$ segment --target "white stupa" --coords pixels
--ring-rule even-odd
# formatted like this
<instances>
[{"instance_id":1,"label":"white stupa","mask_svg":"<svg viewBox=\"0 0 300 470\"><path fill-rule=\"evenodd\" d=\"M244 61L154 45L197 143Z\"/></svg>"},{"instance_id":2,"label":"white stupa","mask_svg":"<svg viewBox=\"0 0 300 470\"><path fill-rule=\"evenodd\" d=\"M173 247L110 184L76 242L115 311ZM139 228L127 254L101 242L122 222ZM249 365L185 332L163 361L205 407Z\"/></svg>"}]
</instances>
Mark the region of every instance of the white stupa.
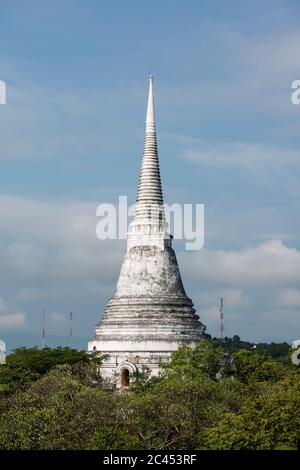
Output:
<instances>
[{"instance_id":1,"label":"white stupa","mask_svg":"<svg viewBox=\"0 0 300 470\"><path fill-rule=\"evenodd\" d=\"M4 341L2 340L0 340L0 364L5 364L6 362L6 345Z\"/></svg>"},{"instance_id":2,"label":"white stupa","mask_svg":"<svg viewBox=\"0 0 300 470\"><path fill-rule=\"evenodd\" d=\"M126 386L134 378L137 371L142 371L145 365L150 370L151 375L158 375L160 364L169 361L171 354L182 344L192 345L203 338L205 327L199 320L192 303L185 293L175 253L172 247L172 237L168 233L164 214L157 145L153 93L153 77L150 76L144 147L140 177L134 218L129 228L126 251L115 293L108 303L105 311L95 329L95 337L89 342L88 351L96 350L109 355L102 368L103 376L109 379L118 386Z\"/></svg>"}]
</instances>

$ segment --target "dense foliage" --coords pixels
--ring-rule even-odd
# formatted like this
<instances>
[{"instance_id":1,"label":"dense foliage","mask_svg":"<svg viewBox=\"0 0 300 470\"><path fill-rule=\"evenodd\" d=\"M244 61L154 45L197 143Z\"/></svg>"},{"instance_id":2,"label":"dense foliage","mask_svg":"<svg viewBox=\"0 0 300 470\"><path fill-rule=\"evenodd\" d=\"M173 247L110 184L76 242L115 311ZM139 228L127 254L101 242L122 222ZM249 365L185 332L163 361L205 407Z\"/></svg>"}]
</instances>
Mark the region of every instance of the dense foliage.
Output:
<instances>
[{"instance_id":1,"label":"dense foliage","mask_svg":"<svg viewBox=\"0 0 300 470\"><path fill-rule=\"evenodd\" d=\"M107 388L96 373L101 359L84 353L65 349L43 350L18 350L10 356L7 366L0 367L0 449L85 449L126 450L141 449L152 450L185 449L298 449L300 437L300 370L289 361L283 362L275 360L265 354L251 350L241 350L233 354L234 368L222 368L221 378L217 379L220 359L225 351L211 341L202 341L193 349L185 347L174 353L171 363L164 368L159 378L145 379L146 374L137 378L135 384L121 393Z\"/></svg>"},{"instance_id":2,"label":"dense foliage","mask_svg":"<svg viewBox=\"0 0 300 470\"><path fill-rule=\"evenodd\" d=\"M54 367L65 364L72 365L74 370L76 369L85 375L88 373L90 375L93 364L101 362L100 358L96 358L94 353L89 357L85 351L79 351L65 347L39 349L35 348L19 348L14 350L14 352L7 357L7 364L0 368L0 393L12 394L13 392L20 391L34 381L40 378Z\"/></svg>"},{"instance_id":3,"label":"dense foliage","mask_svg":"<svg viewBox=\"0 0 300 470\"><path fill-rule=\"evenodd\" d=\"M223 350L232 353L237 352L242 349L249 350L254 350L263 354L263 355L270 356L275 359L282 360L285 358L288 353L290 348L289 344L285 342L281 343L253 343L246 341L241 340L238 335L234 335L232 338L226 337L222 340L219 338L213 338L212 340L213 344L217 347L222 346ZM207 335L208 339L211 339L210 335Z\"/></svg>"}]
</instances>

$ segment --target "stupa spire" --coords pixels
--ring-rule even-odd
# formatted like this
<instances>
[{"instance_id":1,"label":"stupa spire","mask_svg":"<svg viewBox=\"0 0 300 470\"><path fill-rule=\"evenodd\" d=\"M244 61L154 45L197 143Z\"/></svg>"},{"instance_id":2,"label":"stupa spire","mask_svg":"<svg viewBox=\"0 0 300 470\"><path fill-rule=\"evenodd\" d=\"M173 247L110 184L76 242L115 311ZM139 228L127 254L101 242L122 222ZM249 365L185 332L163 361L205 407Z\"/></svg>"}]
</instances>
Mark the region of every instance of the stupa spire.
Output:
<instances>
[{"instance_id":1,"label":"stupa spire","mask_svg":"<svg viewBox=\"0 0 300 470\"><path fill-rule=\"evenodd\" d=\"M150 73L149 78L148 102L147 106L146 123L143 154L136 203L136 207L135 218L141 219L145 219L149 218L149 212L152 206L162 206L163 202L158 155L155 119L153 87L153 75Z\"/></svg>"},{"instance_id":2,"label":"stupa spire","mask_svg":"<svg viewBox=\"0 0 300 470\"><path fill-rule=\"evenodd\" d=\"M89 343L89 351L97 350L108 356L100 368L105 378L118 386L127 386L137 373L145 367L149 369L151 376L158 375L162 363L169 362L172 353L182 345L192 346L202 339L205 329L194 309L192 300L188 298L184 289L175 253L172 247L172 237L168 235L163 209L163 203L157 147L153 91L153 78L150 74L144 148L137 196L135 216L129 227L126 250L116 289L95 329L95 335Z\"/></svg>"},{"instance_id":3,"label":"stupa spire","mask_svg":"<svg viewBox=\"0 0 300 470\"><path fill-rule=\"evenodd\" d=\"M154 105L153 84L153 76L150 72L149 74L149 80L148 101L147 107L146 122L146 132L151 130L154 128L155 131L155 114Z\"/></svg>"}]
</instances>

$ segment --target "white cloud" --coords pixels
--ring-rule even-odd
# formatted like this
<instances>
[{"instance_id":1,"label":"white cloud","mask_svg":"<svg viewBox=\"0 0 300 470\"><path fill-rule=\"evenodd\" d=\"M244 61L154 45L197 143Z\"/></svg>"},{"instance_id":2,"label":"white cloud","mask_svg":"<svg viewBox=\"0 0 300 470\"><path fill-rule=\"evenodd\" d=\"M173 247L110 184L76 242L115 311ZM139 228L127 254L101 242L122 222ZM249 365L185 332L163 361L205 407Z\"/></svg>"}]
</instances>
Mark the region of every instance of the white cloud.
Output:
<instances>
[{"instance_id":1,"label":"white cloud","mask_svg":"<svg viewBox=\"0 0 300 470\"><path fill-rule=\"evenodd\" d=\"M186 150L183 157L197 164L223 167L230 166L237 166L253 170L259 164L276 165L284 163L285 165L292 162L299 163L299 152L295 150L291 150L262 143L244 142L240 142L220 143L216 144L203 141L199 141L195 145L195 149Z\"/></svg>"},{"instance_id":2,"label":"white cloud","mask_svg":"<svg viewBox=\"0 0 300 470\"><path fill-rule=\"evenodd\" d=\"M211 281L228 285L252 285L261 286L274 285L278 284L285 285L299 283L300 275L300 253L297 249L288 247L281 240L271 240L250 248L244 248L239 251L211 250L204 249L192 256L186 252L182 254L182 258L185 265L186 272L192 276L196 275L200 278L206 281Z\"/></svg>"},{"instance_id":3,"label":"white cloud","mask_svg":"<svg viewBox=\"0 0 300 470\"><path fill-rule=\"evenodd\" d=\"M96 238L96 225L98 221L96 217L96 203L74 203L37 201L23 198L0 196L0 219L1 223L0 246L0 281L11 304L26 305L26 311L30 311L29 321L35 329L40 323L40 313L43 308L64 311L76 310L78 321L78 328L84 326L88 331L97 320L103 305L113 293L125 248L124 242L114 241L101 241ZM52 330L59 327L58 318L52 323ZM14 320L20 323L23 319L17 315ZM87 320L86 314L90 315L91 320Z\"/></svg>"},{"instance_id":4,"label":"white cloud","mask_svg":"<svg viewBox=\"0 0 300 470\"><path fill-rule=\"evenodd\" d=\"M10 308L6 303L3 298L0 298L0 330L1 328L5 329L18 328L24 327L26 324L26 316L24 312L18 309L18 310Z\"/></svg>"},{"instance_id":5,"label":"white cloud","mask_svg":"<svg viewBox=\"0 0 300 470\"><path fill-rule=\"evenodd\" d=\"M229 307L244 307L249 306L250 300L246 294L240 289L228 288L221 289L215 289L201 292L198 296L199 303L203 305L214 303L216 306L222 296L225 303Z\"/></svg>"},{"instance_id":6,"label":"white cloud","mask_svg":"<svg viewBox=\"0 0 300 470\"><path fill-rule=\"evenodd\" d=\"M281 78L292 72L297 72L300 66L299 49L300 35L299 31L290 31L284 34L276 36L270 36L266 38L250 42L246 46L247 54L243 59L250 65L264 69L268 74L272 74L277 79Z\"/></svg>"},{"instance_id":7,"label":"white cloud","mask_svg":"<svg viewBox=\"0 0 300 470\"><path fill-rule=\"evenodd\" d=\"M2 270L9 270L17 273L19 278L33 278L35 279L40 276L44 269L47 256L44 247L42 247L32 243L11 243L2 250L1 256L3 265L2 266Z\"/></svg>"},{"instance_id":8,"label":"white cloud","mask_svg":"<svg viewBox=\"0 0 300 470\"><path fill-rule=\"evenodd\" d=\"M24 287L26 288L21 288L16 291L15 296L15 297L18 302L25 303L29 303L41 300L43 299L43 291L40 289L33 287Z\"/></svg>"},{"instance_id":9,"label":"white cloud","mask_svg":"<svg viewBox=\"0 0 300 470\"><path fill-rule=\"evenodd\" d=\"M126 107L125 113L129 114L129 105L141 101L137 95L135 86L128 85L128 92L125 97L123 89L115 90L91 90L72 87L68 89L60 89L42 86L38 83L30 83L15 75L12 79L14 85L7 83L7 104L0 115L1 140L0 159L44 159L54 159L63 157L65 162L71 156L73 164L77 158L84 159L102 155L105 148L105 157L112 151L121 151L132 139L133 132L128 132L126 127L131 125L121 120L122 113L120 108ZM119 126L115 121L119 115Z\"/></svg>"},{"instance_id":10,"label":"white cloud","mask_svg":"<svg viewBox=\"0 0 300 470\"><path fill-rule=\"evenodd\" d=\"M300 306L300 290L291 288L287 288L280 290L275 300L274 305L278 305L288 307L296 306Z\"/></svg>"},{"instance_id":11,"label":"white cloud","mask_svg":"<svg viewBox=\"0 0 300 470\"><path fill-rule=\"evenodd\" d=\"M197 46L197 53L201 55L201 69L194 65L197 61L195 56L186 59L187 64L193 63L192 72L178 85L164 87L162 95L162 105L166 107L167 118L178 131L177 121L182 115L182 127L187 119L193 118L193 127L199 122L199 129L206 128L208 119L216 123L215 135L223 131L223 126L217 123L223 119L232 131L240 132L240 123L247 127L246 133L252 132L259 133L258 123L262 122L262 134L277 140L281 136L299 136L299 107L291 105L291 82L299 77L299 52L300 35L299 30L277 32L256 36L235 30L233 25L211 22L207 22L203 27L193 32L193 36L188 38ZM211 57L217 58L212 64Z\"/></svg>"},{"instance_id":12,"label":"white cloud","mask_svg":"<svg viewBox=\"0 0 300 470\"><path fill-rule=\"evenodd\" d=\"M181 157L197 165L205 166L209 166L220 169L232 167L234 171L239 170L244 171L247 178L252 180L256 185L264 186L268 191L273 190L283 190L290 195L294 197L300 195L299 185L298 181L299 161L299 151L260 142L226 142L216 143L198 140L198 142L187 146L182 150Z\"/></svg>"},{"instance_id":13,"label":"white cloud","mask_svg":"<svg viewBox=\"0 0 300 470\"><path fill-rule=\"evenodd\" d=\"M50 313L50 319L53 324L63 324L67 323L68 317L67 319L67 314L62 312L54 312Z\"/></svg>"},{"instance_id":14,"label":"white cloud","mask_svg":"<svg viewBox=\"0 0 300 470\"><path fill-rule=\"evenodd\" d=\"M200 307L197 312L199 315L202 322L206 325L208 329L208 333L211 333L213 328L215 330L220 324L220 317L219 306L220 305L216 304L209 307L202 308ZM237 322L241 320L242 316L239 312L230 310L225 312L225 323L228 322L239 324Z\"/></svg>"},{"instance_id":15,"label":"white cloud","mask_svg":"<svg viewBox=\"0 0 300 470\"><path fill-rule=\"evenodd\" d=\"M0 328L6 329L19 328L25 326L26 323L25 318L25 314L22 312L18 312L14 313L6 314L1 314L0 317Z\"/></svg>"},{"instance_id":16,"label":"white cloud","mask_svg":"<svg viewBox=\"0 0 300 470\"><path fill-rule=\"evenodd\" d=\"M0 275L14 277L15 281L21 280L32 283L28 286L21 287L31 288L33 280L39 281L44 280L62 282L62 281L71 282L75 280L106 280L115 269L124 248L124 244L117 241L99 241L96 236L96 227L98 220L96 216L96 203L66 203L62 202L52 203L5 196L0 196L0 213L1 227L0 248L1 264Z\"/></svg>"},{"instance_id":17,"label":"white cloud","mask_svg":"<svg viewBox=\"0 0 300 470\"><path fill-rule=\"evenodd\" d=\"M289 328L294 327L293 331L296 338L300 336L300 311L293 309L289 308L277 309L276 308L266 312L263 316L265 320L269 321L269 323L282 325L285 329Z\"/></svg>"},{"instance_id":18,"label":"white cloud","mask_svg":"<svg viewBox=\"0 0 300 470\"><path fill-rule=\"evenodd\" d=\"M219 308L217 304L212 306L200 309L197 313L198 313L202 322L206 325L210 325L213 323L217 323L215 322L220 321L220 317Z\"/></svg>"},{"instance_id":19,"label":"white cloud","mask_svg":"<svg viewBox=\"0 0 300 470\"><path fill-rule=\"evenodd\" d=\"M72 157L72 161L78 157L95 156L103 151L116 152L129 143L133 144L132 136L136 130L135 124L124 124L123 115L131 116L133 108L138 105L139 109L144 99L143 84L127 83L127 92L124 96L123 84L117 89L82 90L78 88L56 89L29 82L20 75L14 62L3 58L1 62L2 69L11 71L11 81L15 84L8 83L8 103L0 119L0 126L2 134L0 158L39 159L65 157ZM203 58L207 57L207 43L218 55L218 61L220 68L215 75L209 74L207 79L195 73L191 75L197 79L191 83L186 78L177 86L160 84L159 88L161 109L167 109L167 120L178 120L178 108L184 120L193 113L203 112L203 116L213 116L233 108L238 109L240 113L265 110L269 114L274 113L274 108L282 116L284 112L292 117L294 122L298 122L295 106L290 105L290 85L292 80L298 78L299 62L298 46L300 39L299 31L255 39L250 39L222 24L208 24L186 38L203 49ZM227 70L229 57L235 63L229 75ZM227 80L220 80L220 75L225 67ZM33 64L27 63L27 67Z\"/></svg>"},{"instance_id":20,"label":"white cloud","mask_svg":"<svg viewBox=\"0 0 300 470\"><path fill-rule=\"evenodd\" d=\"M0 196L0 214L1 226L0 249L0 280L3 285L9 283L10 293L9 299L11 304L26 305L26 311L31 311L28 321L40 325L40 314L43 308L55 313L49 325L53 331L60 330L63 323L63 312L75 311L76 328L92 331L92 326L96 322L105 303L113 293L117 280L124 252L124 242L114 241L101 242L96 238L95 231L97 220L95 213L96 203L69 203L61 202L53 203ZM231 320L231 324L242 324L245 319L243 311L251 304L257 312L256 300L249 293L249 286L271 292L277 284L282 288L291 288L300 281L300 253L294 248L289 247L279 240L271 240L255 246L238 250L217 250L205 249L199 252L183 252L179 254L184 283L202 280L204 285L202 294L191 296L198 305L201 319L209 326L218 322L219 297L224 296L227 321ZM2 314L2 325L24 325L24 312L19 309L10 309Z\"/></svg>"},{"instance_id":21,"label":"white cloud","mask_svg":"<svg viewBox=\"0 0 300 470\"><path fill-rule=\"evenodd\" d=\"M220 319L220 297L223 297L226 324L231 326L231 328L235 325L238 332L238 326L243 318L244 311L250 304L250 299L241 289L229 288L222 288L218 289L211 289L192 296L194 302L197 307L197 312L199 315L201 320L207 327L207 333L219 335Z\"/></svg>"}]
</instances>

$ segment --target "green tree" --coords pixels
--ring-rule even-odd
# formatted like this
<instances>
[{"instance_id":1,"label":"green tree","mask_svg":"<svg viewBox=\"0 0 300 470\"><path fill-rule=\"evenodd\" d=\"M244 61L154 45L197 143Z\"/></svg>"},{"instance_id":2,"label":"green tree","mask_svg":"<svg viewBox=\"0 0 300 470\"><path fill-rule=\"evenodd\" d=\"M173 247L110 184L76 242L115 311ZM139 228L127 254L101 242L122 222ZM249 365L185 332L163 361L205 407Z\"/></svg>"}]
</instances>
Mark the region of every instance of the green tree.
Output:
<instances>
[{"instance_id":1,"label":"green tree","mask_svg":"<svg viewBox=\"0 0 300 470\"><path fill-rule=\"evenodd\" d=\"M214 379L217 373L220 369L220 358L223 356L224 352L221 348L215 348L209 340L202 340L193 347L183 346L173 353L170 363L164 367L165 371L174 371L181 374L185 373L195 375L202 373L207 374L210 378Z\"/></svg>"},{"instance_id":2,"label":"green tree","mask_svg":"<svg viewBox=\"0 0 300 470\"><path fill-rule=\"evenodd\" d=\"M15 349L7 358L7 365L21 368L29 370L40 375L47 373L52 368L61 364L72 364L80 362L89 362L89 358L85 351L80 351L66 347L50 348L39 349L37 348L24 348Z\"/></svg>"},{"instance_id":3,"label":"green tree","mask_svg":"<svg viewBox=\"0 0 300 470\"><path fill-rule=\"evenodd\" d=\"M116 404L117 396L107 391L85 385L75 378L70 365L63 365L55 368L38 380L30 385L28 389L18 393L6 400L0 401L0 449L80 449L85 448L87 442L93 434L108 426L116 426L118 411Z\"/></svg>"},{"instance_id":4,"label":"green tree","mask_svg":"<svg viewBox=\"0 0 300 470\"><path fill-rule=\"evenodd\" d=\"M270 383L258 386L258 390L247 397L241 407L239 413L224 413L220 415L214 426L205 428L198 436L198 449L245 450L295 450L299 448L300 434L300 375L290 375L275 384Z\"/></svg>"},{"instance_id":5,"label":"green tree","mask_svg":"<svg viewBox=\"0 0 300 470\"><path fill-rule=\"evenodd\" d=\"M0 393L9 394L28 386L32 381L36 380L56 366L66 364L71 364L74 368L74 372L88 374L88 367L82 367L83 364L90 364L89 373L96 381L100 376L96 373L103 358L96 355L96 352L89 355L84 351L78 351L74 349L58 347L60 348L46 348L42 349L34 348L20 348L13 351L7 358L7 365L0 367Z\"/></svg>"},{"instance_id":6,"label":"green tree","mask_svg":"<svg viewBox=\"0 0 300 470\"><path fill-rule=\"evenodd\" d=\"M141 449L141 441L138 436L131 435L127 429L120 426L120 428L107 427L103 427L100 431L95 432L87 443L86 445L86 449L91 450L136 450Z\"/></svg>"},{"instance_id":7,"label":"green tree","mask_svg":"<svg viewBox=\"0 0 300 470\"><path fill-rule=\"evenodd\" d=\"M14 389L0 394L0 449L82 449L127 450L144 449L148 450L239 449L297 449L300 438L300 368L289 363L279 362L263 353L250 350L241 350L233 355L236 369L233 375L216 380L216 373L220 368L220 359L225 351L212 341L201 341L194 348L182 347L173 354L170 363L163 368L160 375L149 380L146 371L136 378L136 382L123 393L115 390L108 390L99 377L99 367L103 358L97 354L85 355L83 361L79 355L65 363L68 354L58 353L56 362L63 362L56 366L53 352L49 351L52 360L43 357L38 365L32 364L31 353L20 351L18 360L1 368L0 390L14 384Z\"/></svg>"},{"instance_id":8,"label":"green tree","mask_svg":"<svg viewBox=\"0 0 300 470\"><path fill-rule=\"evenodd\" d=\"M237 377L243 382L245 383L269 381L276 381L282 378L286 372L285 367L280 363L258 352L242 350L233 354L233 360L235 365Z\"/></svg>"}]
</instances>

